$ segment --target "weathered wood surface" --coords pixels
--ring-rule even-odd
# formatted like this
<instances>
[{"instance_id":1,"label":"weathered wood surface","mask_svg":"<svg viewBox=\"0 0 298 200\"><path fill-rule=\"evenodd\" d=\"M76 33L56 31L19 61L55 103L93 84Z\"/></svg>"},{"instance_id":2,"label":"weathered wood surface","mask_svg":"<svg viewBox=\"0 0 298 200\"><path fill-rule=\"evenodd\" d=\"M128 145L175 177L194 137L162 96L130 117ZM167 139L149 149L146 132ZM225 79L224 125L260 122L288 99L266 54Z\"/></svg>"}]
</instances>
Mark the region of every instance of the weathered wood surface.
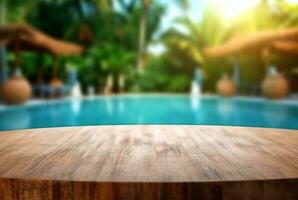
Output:
<instances>
[{"instance_id":1,"label":"weathered wood surface","mask_svg":"<svg viewBox=\"0 0 298 200\"><path fill-rule=\"evenodd\" d=\"M96 127L80 127L37 129L29 130L0 132L0 200L5 199L105 199L112 200L121 199L125 200L138 199L233 199L298 199L298 131L288 130L234 127L190 126L100 126Z\"/></svg>"}]
</instances>

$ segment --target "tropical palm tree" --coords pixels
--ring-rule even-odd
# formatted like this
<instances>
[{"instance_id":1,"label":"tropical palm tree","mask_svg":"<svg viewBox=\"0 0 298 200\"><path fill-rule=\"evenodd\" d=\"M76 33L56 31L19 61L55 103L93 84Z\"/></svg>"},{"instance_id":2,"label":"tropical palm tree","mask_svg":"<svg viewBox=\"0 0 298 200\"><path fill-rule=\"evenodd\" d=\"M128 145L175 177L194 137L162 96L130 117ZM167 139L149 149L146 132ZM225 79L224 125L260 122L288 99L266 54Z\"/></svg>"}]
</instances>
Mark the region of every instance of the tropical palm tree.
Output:
<instances>
[{"instance_id":1,"label":"tropical palm tree","mask_svg":"<svg viewBox=\"0 0 298 200\"><path fill-rule=\"evenodd\" d=\"M214 46L219 44L228 38L231 34L233 30L232 27L228 27L221 19L217 13L211 9L206 9L203 15L202 20L198 23L194 22L185 16L176 20L179 24L186 28L186 33L171 29L164 34L162 38L166 45L170 45L178 49L182 50L187 54L188 54L190 58L197 62L198 64L202 64L204 61L203 49L207 47Z\"/></svg>"},{"instance_id":2,"label":"tropical palm tree","mask_svg":"<svg viewBox=\"0 0 298 200\"><path fill-rule=\"evenodd\" d=\"M152 0L141 0L141 8L142 10L140 19L139 34L139 38L138 55L137 68L139 72L142 72L144 67L144 59L143 59L145 52L145 41L146 33L147 15L146 17L151 1Z\"/></svg>"},{"instance_id":3,"label":"tropical palm tree","mask_svg":"<svg viewBox=\"0 0 298 200\"><path fill-rule=\"evenodd\" d=\"M146 29L147 25L147 21L148 11L150 7L154 2L154 0L141 0L141 12L139 28L139 35L138 56L137 67L138 71L142 73L144 66L144 58L146 46L146 34L147 30ZM181 5L182 5L184 10L187 9L188 5L188 0L175 0L175 2Z\"/></svg>"},{"instance_id":4,"label":"tropical palm tree","mask_svg":"<svg viewBox=\"0 0 298 200\"><path fill-rule=\"evenodd\" d=\"M203 49L207 47L217 46L227 40L233 35L254 32L265 29L277 29L292 26L298 23L298 16L294 10L297 11L298 6L292 5L291 6L285 2L278 2L273 6L266 1L263 1L254 7L242 13L238 18L231 22L227 23L221 19L214 9L208 8L205 10L202 18L199 23L195 23L186 17L179 19L178 22L188 29L187 33L182 33L178 31L169 31L164 35L163 40L166 44L172 48L180 49L182 53L187 54L189 59L199 64L203 65L205 72L207 71L207 77L209 73L210 86L223 71L223 65L230 65L227 59L218 59L208 58L204 56ZM247 73L241 73L244 77L241 78L247 82L257 82L261 80L262 74L259 67L260 63L260 55L256 55L253 51L253 56L243 56L236 58L244 65L251 65L248 67L242 67L242 72L243 70Z\"/></svg>"},{"instance_id":5,"label":"tropical palm tree","mask_svg":"<svg viewBox=\"0 0 298 200\"><path fill-rule=\"evenodd\" d=\"M209 84L205 84L209 87L208 90L212 90L217 78L220 76L225 68L224 67L227 63L223 61L219 62L215 59L209 59L205 57L203 52L204 48L217 45L228 39L233 32L233 26L226 24L214 9L210 7L210 8L205 9L202 18L199 22L195 22L188 18L186 15L176 20L178 23L185 28L186 31L182 31L171 29L162 36L161 40L167 47L168 51L173 52L180 52L175 54L175 56L169 56L168 59L177 60L181 60L173 62L177 65L181 65L180 69L193 71L198 66L202 67L205 75L205 81Z\"/></svg>"}]
</instances>

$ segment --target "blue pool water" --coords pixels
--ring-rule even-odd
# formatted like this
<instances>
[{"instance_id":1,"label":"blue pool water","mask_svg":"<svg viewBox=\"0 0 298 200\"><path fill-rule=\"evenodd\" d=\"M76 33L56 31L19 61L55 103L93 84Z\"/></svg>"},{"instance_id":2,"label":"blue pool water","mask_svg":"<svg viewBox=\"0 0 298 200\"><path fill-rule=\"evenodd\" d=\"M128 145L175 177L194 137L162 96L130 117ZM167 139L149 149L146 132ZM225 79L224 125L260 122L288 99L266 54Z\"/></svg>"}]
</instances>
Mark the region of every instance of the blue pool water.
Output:
<instances>
[{"instance_id":1,"label":"blue pool water","mask_svg":"<svg viewBox=\"0 0 298 200\"><path fill-rule=\"evenodd\" d=\"M29 128L53 127L68 126L95 125L137 124L188 124L211 125L246 126L298 129L298 104L288 104L265 100L237 99L228 99L213 97L194 98L184 95L161 95L157 96L125 96L103 97L91 99L71 100L63 100L24 106L12 107L0 110L0 130L24 129Z\"/></svg>"}]
</instances>

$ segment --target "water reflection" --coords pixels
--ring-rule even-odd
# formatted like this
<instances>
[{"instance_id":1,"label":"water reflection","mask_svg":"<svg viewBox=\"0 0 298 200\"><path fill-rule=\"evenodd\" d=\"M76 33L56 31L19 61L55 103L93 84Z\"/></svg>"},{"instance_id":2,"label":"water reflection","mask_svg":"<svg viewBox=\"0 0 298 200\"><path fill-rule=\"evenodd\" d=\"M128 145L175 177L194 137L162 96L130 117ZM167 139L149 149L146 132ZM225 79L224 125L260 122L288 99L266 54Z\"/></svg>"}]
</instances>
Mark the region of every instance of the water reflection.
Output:
<instances>
[{"instance_id":1,"label":"water reflection","mask_svg":"<svg viewBox=\"0 0 298 200\"><path fill-rule=\"evenodd\" d=\"M235 113L238 113L236 112L235 111L235 102L229 99L223 99L219 101L218 101L217 105L217 109L222 119L223 120L229 122L227 121L231 121L232 122L235 117Z\"/></svg>"},{"instance_id":2,"label":"water reflection","mask_svg":"<svg viewBox=\"0 0 298 200\"><path fill-rule=\"evenodd\" d=\"M72 111L76 116L79 115L81 108L81 101L78 99L74 100L72 100L71 105L71 109Z\"/></svg>"},{"instance_id":3,"label":"water reflection","mask_svg":"<svg viewBox=\"0 0 298 200\"><path fill-rule=\"evenodd\" d=\"M123 114L124 112L125 114L125 106L124 99L122 98L120 98L118 102L118 105L119 113Z\"/></svg>"},{"instance_id":4,"label":"water reflection","mask_svg":"<svg viewBox=\"0 0 298 200\"><path fill-rule=\"evenodd\" d=\"M21 108L13 112L7 112L3 114L5 115L1 117L0 124L1 129L7 130L14 129L22 129L29 128L30 126L31 120L29 112L25 108Z\"/></svg>"},{"instance_id":5,"label":"water reflection","mask_svg":"<svg viewBox=\"0 0 298 200\"><path fill-rule=\"evenodd\" d=\"M192 111L196 112L196 111L200 109L201 103L200 98L196 96L191 96L190 99L191 107Z\"/></svg>"},{"instance_id":6,"label":"water reflection","mask_svg":"<svg viewBox=\"0 0 298 200\"><path fill-rule=\"evenodd\" d=\"M113 115L113 109L114 111L113 106L112 99L110 98L106 98L105 100L107 112L109 116L110 114L110 116Z\"/></svg>"},{"instance_id":7,"label":"water reflection","mask_svg":"<svg viewBox=\"0 0 298 200\"><path fill-rule=\"evenodd\" d=\"M263 112L263 117L266 123L267 124L271 127L279 127L283 125L286 121L288 116L288 112L286 108L278 105L270 104L266 104L268 105L264 105Z\"/></svg>"},{"instance_id":8,"label":"water reflection","mask_svg":"<svg viewBox=\"0 0 298 200\"><path fill-rule=\"evenodd\" d=\"M261 102L256 102L251 100L239 101L233 99L215 98L196 98L188 96L142 96L138 97L123 96L119 97L108 97L91 99L64 101L23 108L14 109L10 109L6 111L0 111L0 130L46 127L61 126L102 125L125 124L189 124L212 125L227 125L246 126L269 127L291 128L298 129L298 106L294 106L290 107L286 105L277 103L271 103L267 101Z\"/></svg>"}]
</instances>

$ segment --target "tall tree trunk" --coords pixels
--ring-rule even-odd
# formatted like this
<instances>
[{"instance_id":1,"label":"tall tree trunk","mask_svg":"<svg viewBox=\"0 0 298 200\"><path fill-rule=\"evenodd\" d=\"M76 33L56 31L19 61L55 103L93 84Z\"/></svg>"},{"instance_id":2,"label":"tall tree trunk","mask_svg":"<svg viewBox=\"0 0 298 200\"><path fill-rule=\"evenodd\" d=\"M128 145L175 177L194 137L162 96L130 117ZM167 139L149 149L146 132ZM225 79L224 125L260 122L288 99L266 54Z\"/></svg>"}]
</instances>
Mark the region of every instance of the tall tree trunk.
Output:
<instances>
[{"instance_id":1,"label":"tall tree trunk","mask_svg":"<svg viewBox=\"0 0 298 200\"><path fill-rule=\"evenodd\" d=\"M7 59L6 50L4 46L2 45L0 45L0 84L7 80L8 76L7 63ZM0 3L0 24L4 24L5 23L6 7L6 1L2 1L4 2Z\"/></svg>"},{"instance_id":2,"label":"tall tree trunk","mask_svg":"<svg viewBox=\"0 0 298 200\"><path fill-rule=\"evenodd\" d=\"M8 77L7 62L6 50L4 46L0 46L0 84L1 84L6 81Z\"/></svg>"},{"instance_id":3,"label":"tall tree trunk","mask_svg":"<svg viewBox=\"0 0 298 200\"><path fill-rule=\"evenodd\" d=\"M138 55L137 68L140 73L142 73L144 68L144 64L145 46L146 31L147 21L147 12L149 5L149 0L142 0L142 9L140 22L139 33L139 40Z\"/></svg>"}]
</instances>

